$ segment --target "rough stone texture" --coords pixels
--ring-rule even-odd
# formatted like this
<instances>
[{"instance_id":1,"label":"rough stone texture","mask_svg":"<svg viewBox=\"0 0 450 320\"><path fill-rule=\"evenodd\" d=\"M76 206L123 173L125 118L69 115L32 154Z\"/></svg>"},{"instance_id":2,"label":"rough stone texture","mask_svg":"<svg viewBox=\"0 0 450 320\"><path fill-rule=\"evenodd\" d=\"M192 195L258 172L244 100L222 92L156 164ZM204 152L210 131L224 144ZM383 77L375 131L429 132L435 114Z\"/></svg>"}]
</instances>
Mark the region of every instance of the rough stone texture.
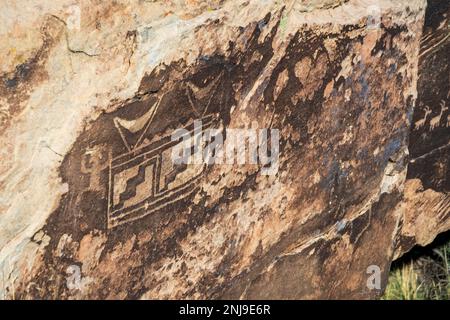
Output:
<instances>
[{"instance_id":1,"label":"rough stone texture","mask_svg":"<svg viewBox=\"0 0 450 320\"><path fill-rule=\"evenodd\" d=\"M396 257L408 251L416 244L426 245L433 241L435 235L450 229L450 113L449 109L450 101L450 1L442 1L434 0L428 2L424 29L421 44L419 63L418 96L417 105L414 112L409 145L410 160L405 190L403 226L398 241Z\"/></svg>"},{"instance_id":2,"label":"rough stone texture","mask_svg":"<svg viewBox=\"0 0 450 320\"><path fill-rule=\"evenodd\" d=\"M448 47L436 46L437 50L425 54L426 38L421 42L426 0L270 1L108 1L80 2L81 22L79 29L68 23L71 1L40 1L31 6L27 0L5 2L0 30L0 117L1 125L0 200L0 236L1 296L8 298L375 298L382 292L367 288L367 267L374 265L381 267L383 287L395 252L404 251L406 237L409 245L436 236L436 229L422 236L423 229L406 228L412 211L405 212L420 184L440 198L448 188L444 178L430 179L441 171L425 172L416 165L420 156L428 152L422 142L412 153L413 158L406 181L410 124L417 98L420 106L435 97L426 89L429 68L424 67L418 83L418 66L439 53L445 60ZM278 175L262 175L260 165L227 165L171 167L163 151L173 130L182 127L190 128L196 118L212 128L280 128L280 154ZM371 4L380 7L381 27L372 28ZM75 267L81 269L78 288L68 286ZM425 141L435 151L446 143ZM412 135L417 134L418 109ZM433 103L433 117L439 112ZM439 134L447 138L444 127ZM433 30L446 30L433 25Z\"/></svg>"}]
</instances>

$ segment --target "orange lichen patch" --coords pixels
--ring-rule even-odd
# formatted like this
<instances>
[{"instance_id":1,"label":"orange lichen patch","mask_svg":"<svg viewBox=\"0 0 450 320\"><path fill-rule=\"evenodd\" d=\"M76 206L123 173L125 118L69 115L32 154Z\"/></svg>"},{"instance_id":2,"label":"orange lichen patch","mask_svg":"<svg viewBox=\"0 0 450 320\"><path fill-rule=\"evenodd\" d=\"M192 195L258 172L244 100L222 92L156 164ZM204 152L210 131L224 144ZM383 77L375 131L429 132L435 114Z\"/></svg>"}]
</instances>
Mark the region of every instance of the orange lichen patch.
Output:
<instances>
[{"instance_id":1,"label":"orange lichen patch","mask_svg":"<svg viewBox=\"0 0 450 320\"><path fill-rule=\"evenodd\" d=\"M107 239L105 235L93 232L88 234L81 239L80 243L77 258L83 262L83 271L88 272L86 271L91 270L96 267L99 261L105 243Z\"/></svg>"},{"instance_id":2,"label":"orange lichen patch","mask_svg":"<svg viewBox=\"0 0 450 320\"><path fill-rule=\"evenodd\" d=\"M284 70L283 72L279 74L276 84L274 92L274 99L277 100L279 93L283 90L287 83L289 79L288 72L288 70Z\"/></svg>"},{"instance_id":3,"label":"orange lichen patch","mask_svg":"<svg viewBox=\"0 0 450 320\"><path fill-rule=\"evenodd\" d=\"M312 61L310 57L306 57L301 60L295 65L295 74L296 76L302 84L305 84L307 80L312 67Z\"/></svg>"},{"instance_id":4,"label":"orange lichen patch","mask_svg":"<svg viewBox=\"0 0 450 320\"><path fill-rule=\"evenodd\" d=\"M372 51L377 42L378 40L379 42L379 37L381 36L381 32L378 30L372 30L374 31L369 31L364 40L363 44L361 48L361 59L363 63L367 63L371 59Z\"/></svg>"},{"instance_id":5,"label":"orange lichen patch","mask_svg":"<svg viewBox=\"0 0 450 320\"><path fill-rule=\"evenodd\" d=\"M324 93L324 98L329 98L334 87L334 81L330 81L326 87Z\"/></svg>"}]
</instances>

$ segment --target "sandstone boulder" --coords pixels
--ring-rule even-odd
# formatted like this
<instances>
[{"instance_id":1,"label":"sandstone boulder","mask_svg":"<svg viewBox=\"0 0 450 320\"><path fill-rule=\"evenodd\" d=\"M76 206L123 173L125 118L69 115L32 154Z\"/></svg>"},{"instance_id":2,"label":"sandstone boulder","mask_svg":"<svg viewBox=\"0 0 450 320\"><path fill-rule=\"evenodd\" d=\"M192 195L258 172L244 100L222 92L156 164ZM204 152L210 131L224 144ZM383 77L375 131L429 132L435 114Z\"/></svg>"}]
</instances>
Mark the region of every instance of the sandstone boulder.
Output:
<instances>
[{"instance_id":1,"label":"sandstone boulder","mask_svg":"<svg viewBox=\"0 0 450 320\"><path fill-rule=\"evenodd\" d=\"M18 0L5 3L0 28L0 138L2 145L0 156L0 296L6 299L48 299L285 298L366 299L379 297L385 285L391 261L417 244L429 243L438 233L449 229L448 164L448 19L448 4L428 11L426 0L318 0L312 1L238 0L216 1L30 1ZM257 161L176 164L172 161L175 130L183 129L194 138L212 128L229 144L236 129L266 135L266 150L259 144ZM261 159L262 154L273 158L269 167Z\"/></svg>"}]
</instances>

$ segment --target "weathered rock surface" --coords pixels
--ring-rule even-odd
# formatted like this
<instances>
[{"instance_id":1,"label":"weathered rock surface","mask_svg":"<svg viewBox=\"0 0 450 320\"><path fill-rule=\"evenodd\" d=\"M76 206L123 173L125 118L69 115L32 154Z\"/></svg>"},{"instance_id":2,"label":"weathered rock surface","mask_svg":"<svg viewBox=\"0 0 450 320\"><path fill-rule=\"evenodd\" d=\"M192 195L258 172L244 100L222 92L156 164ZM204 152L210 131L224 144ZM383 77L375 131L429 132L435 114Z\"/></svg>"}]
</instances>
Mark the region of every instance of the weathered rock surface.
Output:
<instances>
[{"instance_id":1,"label":"weathered rock surface","mask_svg":"<svg viewBox=\"0 0 450 320\"><path fill-rule=\"evenodd\" d=\"M426 0L394 0L237 1L114 1L82 2L76 7L72 1L16 1L5 1L0 30L0 143L0 235L1 297L10 298L375 298L382 293L391 261L417 243L426 243L449 227L448 202L448 54L448 23L441 7L425 22ZM278 174L264 176L261 164L229 164L173 166L170 160L170 135L177 128L191 129L195 120L222 132L234 128L271 128L280 130ZM381 289L367 287L367 269L373 265L381 268ZM427 105L430 109L422 127L419 120ZM438 104L442 98L447 102L440 110ZM433 170L421 160L434 163ZM426 225L431 216L434 227Z\"/></svg>"},{"instance_id":2,"label":"weathered rock surface","mask_svg":"<svg viewBox=\"0 0 450 320\"><path fill-rule=\"evenodd\" d=\"M450 1L434 1L428 1L425 24L421 42L419 62L418 97L414 112L409 145L410 161L404 195L404 217L402 221L402 230L398 240L396 256L408 251L416 244L425 245L431 243L436 235L450 229L450 127L450 114L449 110L450 100Z\"/></svg>"}]
</instances>

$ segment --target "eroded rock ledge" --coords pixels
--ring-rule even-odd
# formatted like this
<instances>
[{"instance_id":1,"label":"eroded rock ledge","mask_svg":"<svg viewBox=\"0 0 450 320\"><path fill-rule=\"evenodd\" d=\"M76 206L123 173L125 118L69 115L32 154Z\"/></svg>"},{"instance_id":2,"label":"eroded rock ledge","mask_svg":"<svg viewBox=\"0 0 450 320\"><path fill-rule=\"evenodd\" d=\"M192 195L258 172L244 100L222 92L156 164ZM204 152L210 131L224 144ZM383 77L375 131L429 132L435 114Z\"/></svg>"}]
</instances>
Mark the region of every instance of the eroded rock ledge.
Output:
<instances>
[{"instance_id":1,"label":"eroded rock ledge","mask_svg":"<svg viewBox=\"0 0 450 320\"><path fill-rule=\"evenodd\" d=\"M382 293L391 261L418 243L424 244L449 227L448 166L448 44L448 5L441 5L430 14L425 0L394 0L238 1L120 1L74 6L72 1L40 1L33 6L19 0L6 2L0 33L0 104L1 138L0 169L0 264L2 272L0 291L2 298L129 298L376 298ZM177 127L190 129L196 119L217 130L236 128L272 128L281 130L278 174L263 176L261 165L220 165L172 167L168 161L170 135ZM381 268L381 289L367 287L367 267L374 266ZM433 86L438 92L428 89L436 71L442 75ZM436 164L430 172L421 159L430 159ZM425 229L429 217L438 227ZM423 194L428 204L417 206ZM443 98L444 108L436 105ZM421 112L426 112L422 127Z\"/></svg>"}]
</instances>

